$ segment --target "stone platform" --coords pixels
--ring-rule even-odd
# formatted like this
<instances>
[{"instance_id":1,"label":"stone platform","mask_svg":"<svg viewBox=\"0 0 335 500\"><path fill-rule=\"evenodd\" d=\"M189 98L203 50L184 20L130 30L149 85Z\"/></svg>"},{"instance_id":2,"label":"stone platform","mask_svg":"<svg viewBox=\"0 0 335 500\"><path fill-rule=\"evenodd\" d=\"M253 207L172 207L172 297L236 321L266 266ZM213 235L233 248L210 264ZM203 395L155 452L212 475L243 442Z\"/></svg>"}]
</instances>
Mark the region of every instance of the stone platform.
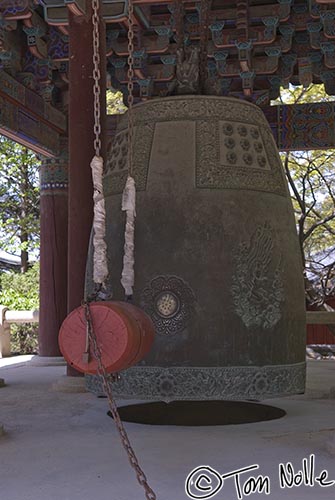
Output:
<instances>
[{"instance_id":1,"label":"stone platform","mask_svg":"<svg viewBox=\"0 0 335 500\"><path fill-rule=\"evenodd\" d=\"M67 393L56 391L52 387L64 376L65 368L58 366L31 366L29 357L0 359L0 377L5 379L7 385L0 389L0 423L6 432L0 437L1 469L1 498L9 500L100 500L108 498L115 500L144 500L144 495L130 467L111 418L107 416L108 407L106 399L100 399L89 393ZM316 472L328 470L330 479L335 480L335 400L335 360L317 361L312 359L308 364L307 395L276 399L267 402L285 410L287 415L282 419L259 423L211 427L195 427L149 426L137 424L126 424L129 436L150 484L157 494L157 500L188 500L184 488L186 478L191 470L201 465L209 465L221 474L257 463L260 467L259 474L268 475L271 480L270 500L330 500L334 498L335 487L326 488L302 486L291 489L279 489L278 464L291 462L297 472L301 468L303 459L315 455ZM233 480L227 480L222 491L212 498L218 500L233 500L237 498ZM249 497L257 499L266 496L256 494Z\"/></svg>"}]
</instances>

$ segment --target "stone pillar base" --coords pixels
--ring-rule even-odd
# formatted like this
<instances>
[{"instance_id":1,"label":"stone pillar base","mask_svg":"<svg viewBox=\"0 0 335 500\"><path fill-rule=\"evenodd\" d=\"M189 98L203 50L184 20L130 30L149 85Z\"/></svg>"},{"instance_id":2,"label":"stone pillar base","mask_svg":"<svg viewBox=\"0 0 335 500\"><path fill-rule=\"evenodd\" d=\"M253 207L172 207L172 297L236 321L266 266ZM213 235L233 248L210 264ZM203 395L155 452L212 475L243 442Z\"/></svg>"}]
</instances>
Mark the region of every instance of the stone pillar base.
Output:
<instances>
[{"instance_id":1,"label":"stone pillar base","mask_svg":"<svg viewBox=\"0 0 335 500\"><path fill-rule=\"evenodd\" d=\"M66 362L63 357L59 356L60 357L39 356L37 355L32 358L30 362L29 361L30 366L41 366L39 367L46 366L66 366Z\"/></svg>"},{"instance_id":2,"label":"stone pillar base","mask_svg":"<svg viewBox=\"0 0 335 500\"><path fill-rule=\"evenodd\" d=\"M85 384L85 377L73 377L65 375L60 378L57 382L52 385L52 389L57 392L74 393L83 393L87 391Z\"/></svg>"},{"instance_id":3,"label":"stone pillar base","mask_svg":"<svg viewBox=\"0 0 335 500\"><path fill-rule=\"evenodd\" d=\"M5 386L5 382L4 379L0 378L0 388Z\"/></svg>"}]
</instances>

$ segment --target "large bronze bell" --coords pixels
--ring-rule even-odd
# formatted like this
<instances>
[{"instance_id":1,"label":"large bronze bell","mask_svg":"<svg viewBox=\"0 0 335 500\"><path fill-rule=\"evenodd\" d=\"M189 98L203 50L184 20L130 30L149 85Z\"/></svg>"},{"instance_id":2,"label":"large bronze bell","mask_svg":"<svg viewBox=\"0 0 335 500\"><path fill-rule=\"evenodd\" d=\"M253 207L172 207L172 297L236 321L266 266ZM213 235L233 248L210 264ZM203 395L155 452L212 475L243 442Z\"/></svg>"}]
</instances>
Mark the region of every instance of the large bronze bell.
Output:
<instances>
[{"instance_id":1,"label":"large bronze bell","mask_svg":"<svg viewBox=\"0 0 335 500\"><path fill-rule=\"evenodd\" d=\"M135 284L134 303L144 309L152 318L156 331L155 343L149 355L138 365L122 372L119 382L113 384L116 397L157 400L258 399L304 392L305 379L305 314L303 276L292 207L281 163L270 128L261 110L252 104L232 98L201 96L181 96L149 101L134 107L135 136L134 141L134 173L137 189L137 213L135 243ZM124 298L124 293L120 283L123 255L125 217L121 210L121 196L127 176L127 115L120 120L104 181L107 215L107 238L111 281L116 301ZM88 387L97 392L101 391L97 377L88 377ZM92 290L90 256L88 268L87 287Z\"/></svg>"}]
</instances>

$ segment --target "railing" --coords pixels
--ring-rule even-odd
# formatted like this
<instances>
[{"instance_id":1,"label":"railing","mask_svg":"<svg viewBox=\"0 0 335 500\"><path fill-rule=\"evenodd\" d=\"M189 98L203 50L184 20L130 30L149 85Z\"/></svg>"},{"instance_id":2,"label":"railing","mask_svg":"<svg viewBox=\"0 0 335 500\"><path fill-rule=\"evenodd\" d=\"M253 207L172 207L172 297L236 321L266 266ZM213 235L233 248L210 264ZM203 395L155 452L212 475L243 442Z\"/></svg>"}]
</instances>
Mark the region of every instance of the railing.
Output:
<instances>
[{"instance_id":1,"label":"railing","mask_svg":"<svg viewBox=\"0 0 335 500\"><path fill-rule=\"evenodd\" d=\"M335 311L307 311L306 314L306 322L307 324L328 325L334 325L335 323Z\"/></svg>"},{"instance_id":2,"label":"railing","mask_svg":"<svg viewBox=\"0 0 335 500\"><path fill-rule=\"evenodd\" d=\"M29 311L11 311L6 307L0 306L0 358L10 356L11 354L10 328L12 323L39 323L39 310Z\"/></svg>"},{"instance_id":3,"label":"railing","mask_svg":"<svg viewBox=\"0 0 335 500\"><path fill-rule=\"evenodd\" d=\"M39 310L29 311L11 311L6 307L0 306L0 358L11 356L10 339L10 325L13 323L39 323ZM331 325L335 325L335 312L321 311L306 311L306 324Z\"/></svg>"}]
</instances>

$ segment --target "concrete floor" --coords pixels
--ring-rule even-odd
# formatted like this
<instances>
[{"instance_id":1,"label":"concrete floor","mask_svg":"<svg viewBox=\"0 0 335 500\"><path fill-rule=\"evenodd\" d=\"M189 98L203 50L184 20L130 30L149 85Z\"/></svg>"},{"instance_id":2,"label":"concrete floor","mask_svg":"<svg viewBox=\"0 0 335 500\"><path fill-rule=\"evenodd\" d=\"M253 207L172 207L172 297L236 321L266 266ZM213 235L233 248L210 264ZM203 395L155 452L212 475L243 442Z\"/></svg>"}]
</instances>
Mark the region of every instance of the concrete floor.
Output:
<instances>
[{"instance_id":1,"label":"concrete floor","mask_svg":"<svg viewBox=\"0 0 335 500\"><path fill-rule=\"evenodd\" d=\"M4 378L7 385L0 389L0 422L6 431L0 438L0 500L140 500L145 497L134 476L121 445L112 420L107 415L107 401L86 393L77 394L57 392L51 386L65 374L63 366L35 367L28 356L0 360L0 377ZM279 463L291 462L296 473L301 469L303 459L315 455L315 475L326 469L331 480L335 480L335 361L308 361L307 395L274 400L267 403L286 409L287 416L281 419L262 423L220 427L163 427L126 424L130 438L150 484L157 494L157 500L187 500L185 480L191 470L201 465L209 466L222 474L254 464L260 465L260 470L239 475L241 487L253 475L269 476L270 498L274 500L288 499L297 500L333 500L335 496L335 484L328 487L302 485L298 487L281 489L279 485ZM239 497L234 481L231 477L225 481L222 489L214 496L206 496L215 500L232 500ZM265 498L265 494L255 493L250 498ZM204 493L197 493L198 498L205 498Z\"/></svg>"}]
</instances>

